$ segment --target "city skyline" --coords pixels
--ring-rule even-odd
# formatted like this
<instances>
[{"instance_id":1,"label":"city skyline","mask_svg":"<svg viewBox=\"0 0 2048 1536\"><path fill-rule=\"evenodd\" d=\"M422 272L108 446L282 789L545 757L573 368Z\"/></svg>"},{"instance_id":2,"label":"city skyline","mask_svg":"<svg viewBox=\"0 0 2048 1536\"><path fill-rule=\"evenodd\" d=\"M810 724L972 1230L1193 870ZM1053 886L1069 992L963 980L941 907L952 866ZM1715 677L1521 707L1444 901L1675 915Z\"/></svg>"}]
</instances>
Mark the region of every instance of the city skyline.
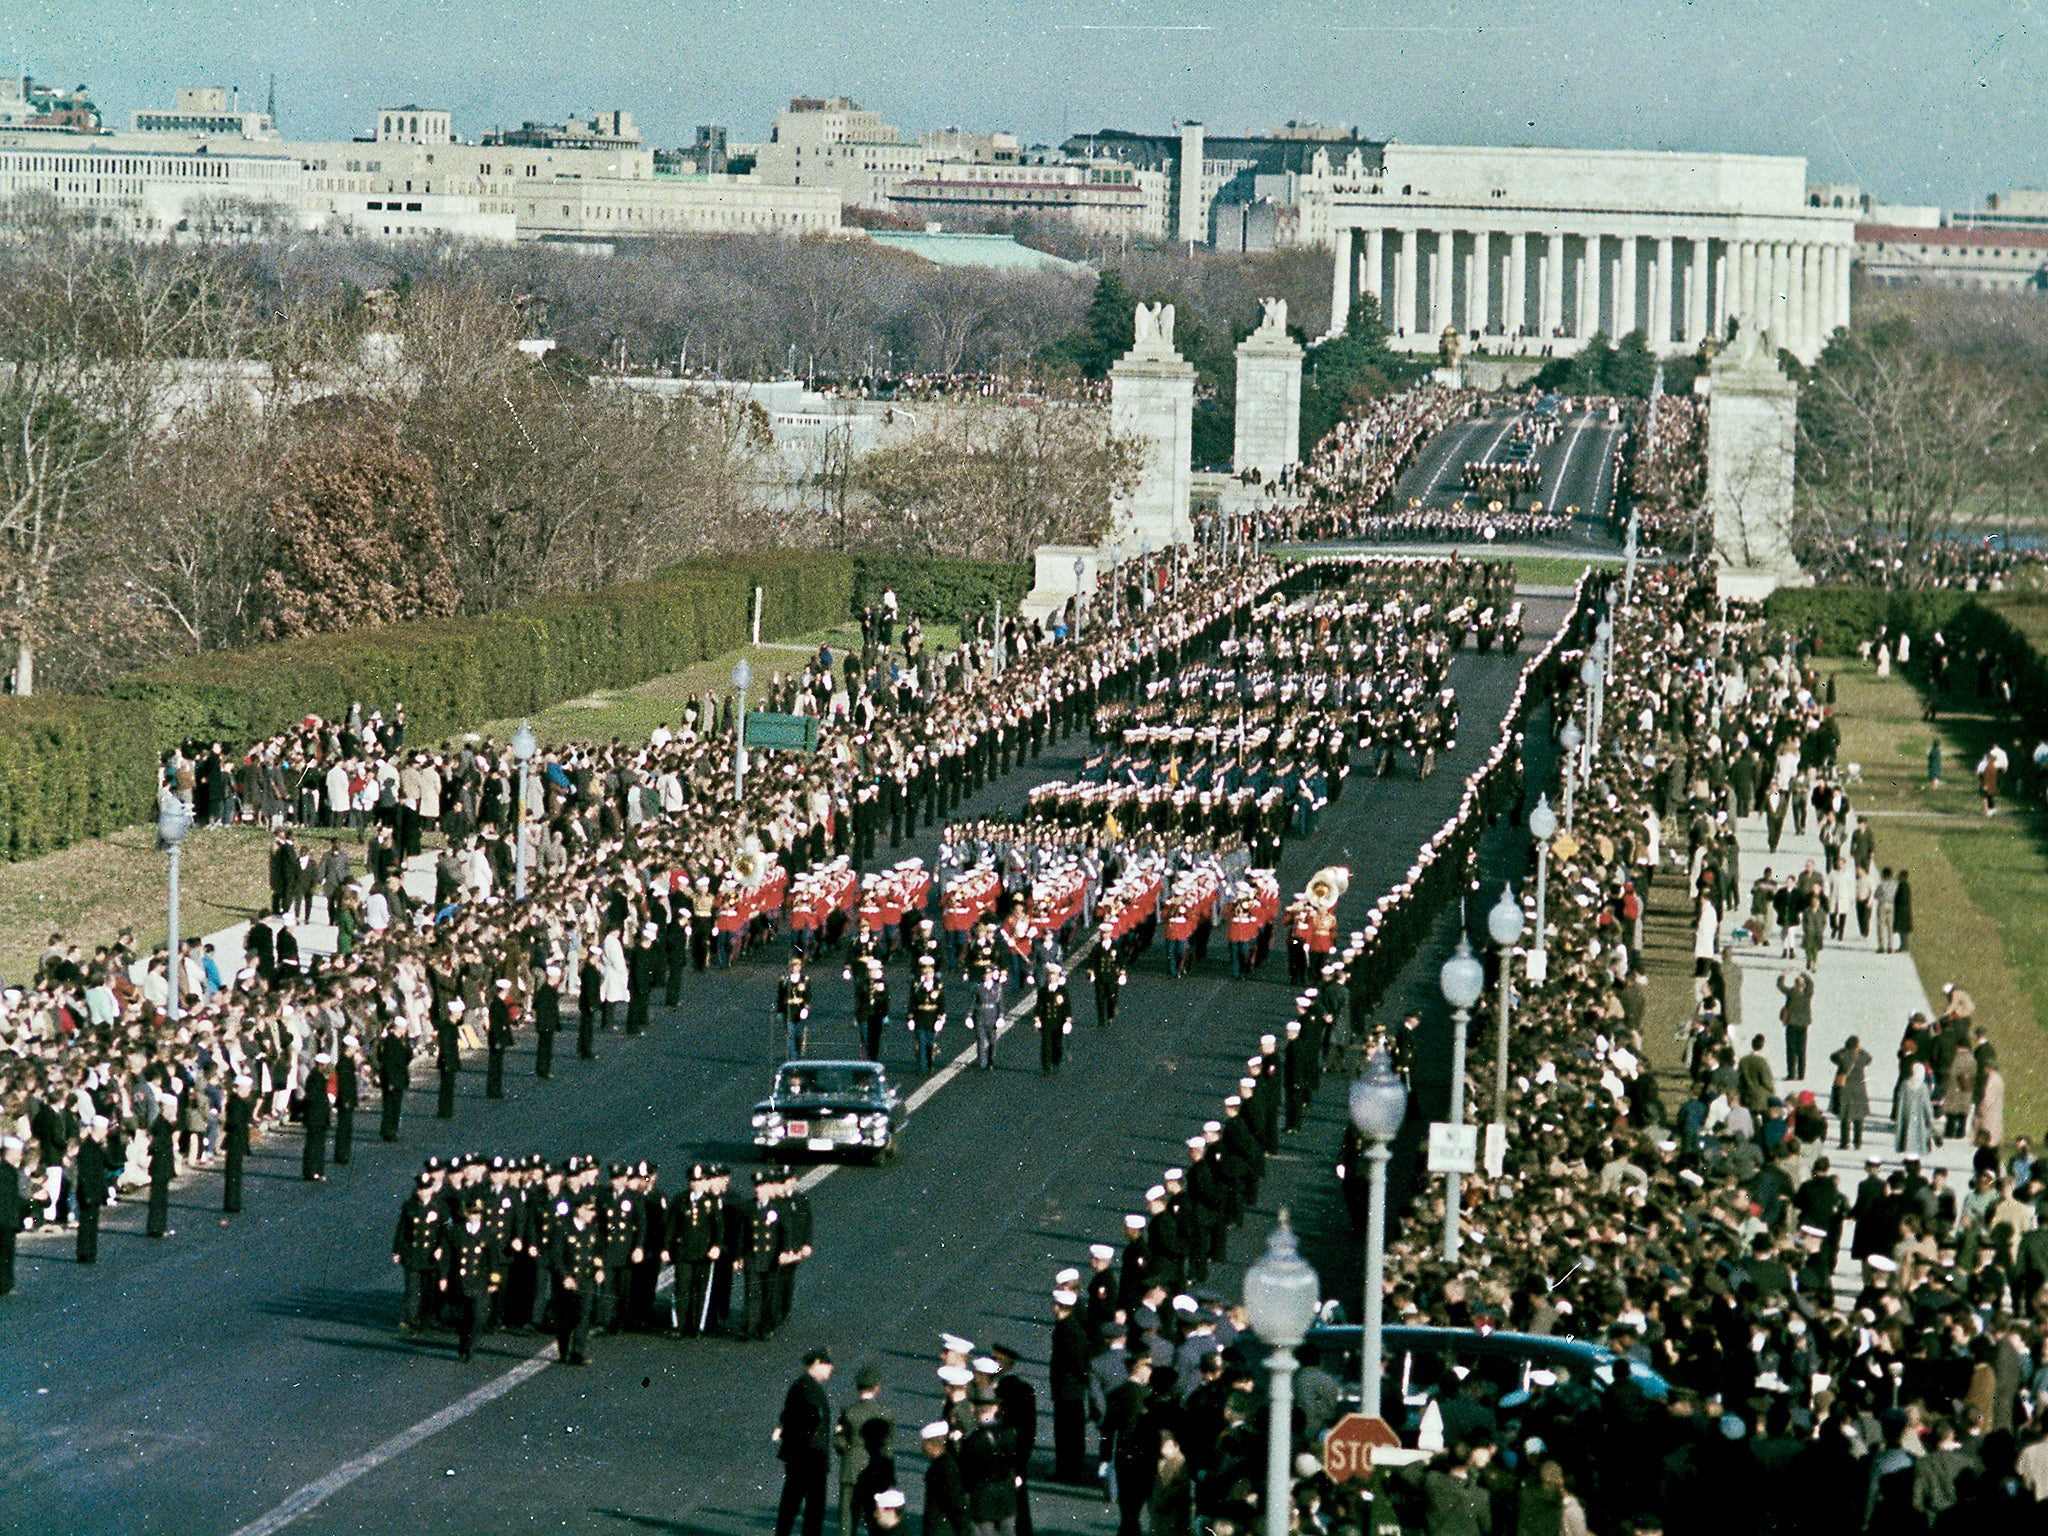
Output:
<instances>
[{"instance_id":1,"label":"city skyline","mask_svg":"<svg viewBox=\"0 0 2048 1536\"><path fill-rule=\"evenodd\" d=\"M949 126L1014 131L1028 144L1107 126L1153 130L1196 117L1222 132L1263 131L1292 118L1355 126L1367 136L1419 143L1491 143L1804 155L1811 181L1853 182L1880 200L1975 208L1989 192L2048 184L2048 153L2032 129L2048 105L2048 50L2031 0L1960 13L1909 0L1816 5L1794 19L1752 2L1690 7L1601 0L1566 11L1530 4L1182 3L991 0L971 15L920 0L823 0L819 3L670 0L664 4L403 5L394 0L199 0L171 9L145 0L112 0L88 15L45 9L0 22L4 67L56 83L90 85L110 127L125 127L136 109L168 105L178 85L238 85L246 105L259 106L274 70L286 135L326 139L368 132L376 107L408 101L450 109L461 136L605 107L631 110L650 144L688 143L697 123L722 122L743 142L765 138L774 114L793 94L849 94L910 133ZM1113 53L1106 69L1067 61Z\"/></svg>"}]
</instances>

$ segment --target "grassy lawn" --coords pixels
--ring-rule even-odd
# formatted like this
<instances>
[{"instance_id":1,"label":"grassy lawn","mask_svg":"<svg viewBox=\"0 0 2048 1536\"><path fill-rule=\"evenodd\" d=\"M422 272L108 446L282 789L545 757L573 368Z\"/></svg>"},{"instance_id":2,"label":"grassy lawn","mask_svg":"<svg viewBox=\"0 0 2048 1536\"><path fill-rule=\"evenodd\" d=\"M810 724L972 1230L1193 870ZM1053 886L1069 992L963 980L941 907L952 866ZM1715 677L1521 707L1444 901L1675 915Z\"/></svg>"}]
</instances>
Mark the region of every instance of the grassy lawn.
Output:
<instances>
[{"instance_id":1,"label":"grassy lawn","mask_svg":"<svg viewBox=\"0 0 2048 1536\"><path fill-rule=\"evenodd\" d=\"M1984 818L1974 784L1973 767L1995 734L2018 761L2012 729L1973 709L1925 723L1919 693L1896 676L1880 682L1867 665L1849 661L1837 671L1844 761L1859 763L1865 780L1855 802L1872 816L1879 864L1911 869L1916 900L1913 950L1923 985L1938 1007L1944 982L1968 990L1998 1049L2008 1088L2007 1135L2039 1136L2048 1125L2048 825L2037 809L2006 805L1995 818ZM1944 746L1943 782L1937 788L1926 781L1927 752L1937 730Z\"/></svg>"},{"instance_id":2,"label":"grassy lawn","mask_svg":"<svg viewBox=\"0 0 2048 1536\"><path fill-rule=\"evenodd\" d=\"M1602 562L1581 558L1516 556L1512 560L1518 586L1555 587L1571 587L1588 566Z\"/></svg>"},{"instance_id":3,"label":"grassy lawn","mask_svg":"<svg viewBox=\"0 0 2048 1536\"><path fill-rule=\"evenodd\" d=\"M130 926L144 947L164 941L167 934L167 856L155 848L154 828L136 827L32 861L0 865L0 976L12 983L30 978L50 933L59 931L88 950ZM186 935L213 932L268 908L268 833L258 828L196 829L186 840L181 857L181 919Z\"/></svg>"}]
</instances>

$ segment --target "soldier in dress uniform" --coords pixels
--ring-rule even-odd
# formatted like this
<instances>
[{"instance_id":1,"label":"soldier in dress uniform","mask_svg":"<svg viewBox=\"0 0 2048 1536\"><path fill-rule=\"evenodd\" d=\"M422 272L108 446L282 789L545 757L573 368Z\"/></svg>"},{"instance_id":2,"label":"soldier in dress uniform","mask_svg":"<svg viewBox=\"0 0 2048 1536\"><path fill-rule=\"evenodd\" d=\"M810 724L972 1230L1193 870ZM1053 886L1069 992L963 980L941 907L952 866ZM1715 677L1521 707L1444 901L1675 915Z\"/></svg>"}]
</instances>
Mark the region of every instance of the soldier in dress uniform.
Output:
<instances>
[{"instance_id":1,"label":"soldier in dress uniform","mask_svg":"<svg viewBox=\"0 0 2048 1536\"><path fill-rule=\"evenodd\" d=\"M888 997L883 961L877 954L869 952L857 955L843 973L844 978L854 983L854 1018L864 1060L875 1061L881 1060L882 1036L887 1023Z\"/></svg>"},{"instance_id":2,"label":"soldier in dress uniform","mask_svg":"<svg viewBox=\"0 0 2048 1536\"><path fill-rule=\"evenodd\" d=\"M572 1365L586 1365L589 1325L588 1307L590 1297L604 1285L606 1276L602 1253L603 1235L597 1221L597 1203L594 1191L579 1195L568 1220L555 1230L550 1255L554 1318L559 1361Z\"/></svg>"},{"instance_id":3,"label":"soldier in dress uniform","mask_svg":"<svg viewBox=\"0 0 2048 1536\"><path fill-rule=\"evenodd\" d=\"M737 1263L737 1277L743 1284L743 1295L739 1303L736 1330L742 1338L763 1339L772 1333L774 1301L779 1290L779 1272L782 1261L781 1213L774 1200L775 1174L766 1169L756 1175L753 1201L743 1209L747 1221L742 1254Z\"/></svg>"},{"instance_id":4,"label":"soldier in dress uniform","mask_svg":"<svg viewBox=\"0 0 2048 1536\"><path fill-rule=\"evenodd\" d=\"M713 1320L709 1314L715 1270L723 1249L723 1203L716 1191L717 1180L700 1164L691 1169L687 1198L668 1203L669 1247L677 1270L676 1298L680 1331L686 1337L697 1337L706 1331Z\"/></svg>"},{"instance_id":5,"label":"soldier in dress uniform","mask_svg":"<svg viewBox=\"0 0 2048 1536\"><path fill-rule=\"evenodd\" d=\"M393 1262L402 1268L404 1279L404 1300L400 1326L403 1331L416 1331L421 1325L423 1308L429 1288L429 1277L437 1275L445 1256L443 1213L437 1201L434 1176L424 1172L417 1178L415 1190L402 1207L393 1241Z\"/></svg>"},{"instance_id":6,"label":"soldier in dress uniform","mask_svg":"<svg viewBox=\"0 0 2048 1536\"><path fill-rule=\"evenodd\" d=\"M592 1323L612 1334L618 1333L627 1322L627 1290L631 1265L639 1260L644 1235L643 1214L639 1198L623 1164L612 1164L610 1171L610 1198L600 1204L603 1263L606 1277L597 1295Z\"/></svg>"},{"instance_id":7,"label":"soldier in dress uniform","mask_svg":"<svg viewBox=\"0 0 2048 1536\"><path fill-rule=\"evenodd\" d=\"M1115 1249L1107 1243L1091 1244L1089 1252L1091 1270L1085 1285L1086 1311L1086 1324L1091 1337L1097 1335L1103 1326L1113 1321L1119 1308L1117 1275L1114 1267Z\"/></svg>"},{"instance_id":8,"label":"soldier in dress uniform","mask_svg":"<svg viewBox=\"0 0 2048 1536\"><path fill-rule=\"evenodd\" d=\"M1050 1387L1053 1409L1055 1480L1073 1487L1093 1482L1086 1465L1086 1415L1089 1366L1092 1353L1087 1328L1079 1316L1079 1293L1064 1286L1053 1291L1055 1321L1051 1343Z\"/></svg>"},{"instance_id":9,"label":"soldier in dress uniform","mask_svg":"<svg viewBox=\"0 0 2048 1536\"><path fill-rule=\"evenodd\" d=\"M1020 1356L1008 1345L999 1342L991 1345L990 1356L998 1366L991 1386L998 1405L997 1421L1014 1435L1016 1456L1014 1466L1017 1507L1015 1530L1018 1536L1030 1536L1032 1529L1026 1480L1036 1445L1038 1409L1035 1387L1014 1370Z\"/></svg>"},{"instance_id":10,"label":"soldier in dress uniform","mask_svg":"<svg viewBox=\"0 0 2048 1536\"><path fill-rule=\"evenodd\" d=\"M1127 978L1118 945L1106 923L1098 935L1098 940L1087 961L1087 969L1093 992L1096 1019L1099 1027L1105 1027L1113 1022L1117 1011L1121 989Z\"/></svg>"},{"instance_id":11,"label":"soldier in dress uniform","mask_svg":"<svg viewBox=\"0 0 2048 1536\"><path fill-rule=\"evenodd\" d=\"M658 1186L658 1169L644 1160L633 1166L629 1179L637 1190L641 1206L641 1244L632 1259L627 1326L636 1331L672 1331L672 1310L657 1302L660 1271L671 1255L666 1239L669 1228L665 1199Z\"/></svg>"},{"instance_id":12,"label":"soldier in dress uniform","mask_svg":"<svg viewBox=\"0 0 2048 1536\"><path fill-rule=\"evenodd\" d=\"M436 1118L451 1120L454 1116L456 1078L460 1071L460 1021L467 1007L459 996L450 996L440 1009L435 1024L437 1051L438 1092Z\"/></svg>"},{"instance_id":13,"label":"soldier in dress uniform","mask_svg":"<svg viewBox=\"0 0 2048 1536\"><path fill-rule=\"evenodd\" d=\"M778 1328L787 1318L793 1307L798 1267L811 1256L814 1214L809 1195L800 1189L794 1171L784 1166L780 1171L776 1192L776 1204L782 1215L781 1252L771 1330Z\"/></svg>"},{"instance_id":14,"label":"soldier in dress uniform","mask_svg":"<svg viewBox=\"0 0 2048 1536\"><path fill-rule=\"evenodd\" d=\"M801 1059L807 1055L808 1025L810 1014L810 982L804 971L800 956L791 955L787 974L778 982L775 1010L785 1025L786 1039L786 1059Z\"/></svg>"},{"instance_id":15,"label":"soldier in dress uniform","mask_svg":"<svg viewBox=\"0 0 2048 1536\"><path fill-rule=\"evenodd\" d=\"M100 1221L108 1190L109 1155L106 1139L109 1123L106 1117L95 1115L82 1128L74 1171L74 1196L78 1220L76 1257L79 1264L94 1264L97 1260ZM0 1179L9 1175L0 1172Z\"/></svg>"},{"instance_id":16,"label":"soldier in dress uniform","mask_svg":"<svg viewBox=\"0 0 2048 1536\"><path fill-rule=\"evenodd\" d=\"M491 1295L502 1281L497 1247L487 1221L485 1201L473 1198L466 1205L463 1223L452 1236L447 1251L447 1293L455 1305L459 1360L470 1361L475 1337L484 1323Z\"/></svg>"},{"instance_id":17,"label":"soldier in dress uniform","mask_svg":"<svg viewBox=\"0 0 2048 1536\"><path fill-rule=\"evenodd\" d=\"M1065 1042L1073 1027L1072 1011L1066 988L1064 969L1056 964L1047 966L1045 979L1039 984L1035 1010L1035 1022L1039 1034L1042 1072L1049 1075L1057 1072L1063 1061Z\"/></svg>"},{"instance_id":18,"label":"soldier in dress uniform","mask_svg":"<svg viewBox=\"0 0 2048 1536\"><path fill-rule=\"evenodd\" d=\"M1136 1309L1152 1281L1151 1276L1149 1245L1146 1238L1148 1219L1145 1215L1134 1213L1124 1217L1124 1244L1118 1267L1117 1304L1127 1317Z\"/></svg>"},{"instance_id":19,"label":"soldier in dress uniform","mask_svg":"<svg viewBox=\"0 0 2048 1536\"><path fill-rule=\"evenodd\" d=\"M1152 1282L1166 1287L1169 1293L1178 1292L1185 1284L1187 1248L1186 1233L1179 1216L1172 1207L1173 1193L1163 1181L1146 1191L1147 1213L1146 1239ZM1173 1169L1169 1173L1177 1176L1181 1170Z\"/></svg>"},{"instance_id":20,"label":"soldier in dress uniform","mask_svg":"<svg viewBox=\"0 0 2048 1536\"><path fill-rule=\"evenodd\" d=\"M541 1194L541 1172L534 1159L525 1159L512 1170L508 1188L511 1204L506 1225L507 1233L502 1256L506 1279L497 1299L501 1325L510 1330L523 1330L531 1326L539 1287L539 1261L535 1240L537 1208Z\"/></svg>"},{"instance_id":21,"label":"soldier in dress uniform","mask_svg":"<svg viewBox=\"0 0 2048 1536\"><path fill-rule=\"evenodd\" d=\"M928 950L918 955L916 977L912 980L908 1008L909 1026L916 1037L919 1075L929 1076L934 1066L937 1038L945 1023L945 983L938 973L936 954Z\"/></svg>"},{"instance_id":22,"label":"soldier in dress uniform","mask_svg":"<svg viewBox=\"0 0 2048 1536\"><path fill-rule=\"evenodd\" d=\"M983 971L977 985L974 1016L977 1044L977 1065L981 1070L992 1071L995 1066L998 1033L1002 1016L1005 979L1003 969L991 963Z\"/></svg>"}]
</instances>

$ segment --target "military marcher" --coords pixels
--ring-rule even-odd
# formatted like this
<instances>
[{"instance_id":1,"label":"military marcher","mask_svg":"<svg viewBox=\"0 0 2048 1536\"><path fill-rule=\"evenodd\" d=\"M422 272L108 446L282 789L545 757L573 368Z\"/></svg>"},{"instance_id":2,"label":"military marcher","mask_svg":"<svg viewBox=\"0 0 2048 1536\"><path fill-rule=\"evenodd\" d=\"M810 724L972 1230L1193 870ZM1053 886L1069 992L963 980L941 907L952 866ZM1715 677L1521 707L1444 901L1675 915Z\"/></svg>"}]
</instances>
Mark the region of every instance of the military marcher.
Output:
<instances>
[{"instance_id":1,"label":"military marcher","mask_svg":"<svg viewBox=\"0 0 2048 1536\"><path fill-rule=\"evenodd\" d=\"M634 1331L672 1332L674 1325L673 1307L658 1302L660 1272L671 1256L666 1240L669 1227L666 1198L658 1187L658 1169L643 1160L632 1167L630 1178L638 1189L642 1215L640 1246L631 1260L627 1322Z\"/></svg>"},{"instance_id":2,"label":"military marcher","mask_svg":"<svg viewBox=\"0 0 2048 1536\"><path fill-rule=\"evenodd\" d=\"M378 1046L377 1062L379 1087L382 1098L380 1139L387 1142L398 1141L404 1096L409 1085L413 1050L402 1018L395 1017L390 1022Z\"/></svg>"},{"instance_id":3,"label":"military marcher","mask_svg":"<svg viewBox=\"0 0 2048 1536\"><path fill-rule=\"evenodd\" d=\"M1114 1022L1119 1002L1121 988L1127 978L1122 958L1115 942L1105 927L1087 961L1087 969L1093 992L1096 1019L1099 1027L1105 1027Z\"/></svg>"},{"instance_id":4,"label":"military marcher","mask_svg":"<svg viewBox=\"0 0 2048 1536\"><path fill-rule=\"evenodd\" d=\"M586 1191L577 1197L570 1219L555 1229L549 1259L552 1293L551 1300L560 1362L572 1365L587 1365L591 1298L603 1288L606 1278L602 1246L604 1236L597 1222L597 1204L594 1193Z\"/></svg>"},{"instance_id":5,"label":"military marcher","mask_svg":"<svg viewBox=\"0 0 2048 1536\"><path fill-rule=\"evenodd\" d=\"M1016 1480L1017 1448L1015 1434L1001 1421L999 1400L991 1389L977 1389L972 1400L978 1425L961 1440L959 1453L971 1520L979 1536L1006 1536L1015 1529L1018 1506Z\"/></svg>"},{"instance_id":6,"label":"military marcher","mask_svg":"<svg viewBox=\"0 0 2048 1536\"><path fill-rule=\"evenodd\" d=\"M1015 1371L1019 1357L1017 1351L1004 1343L991 1344L990 1353L998 1368L993 1383L993 1391L997 1401L999 1422L1011 1432L1015 1443L1015 1482L1017 1501L1016 1528L1018 1536L1029 1536L1032 1529L1027 1479L1036 1444L1038 1411L1036 1391L1030 1382Z\"/></svg>"},{"instance_id":7,"label":"military marcher","mask_svg":"<svg viewBox=\"0 0 2048 1536\"><path fill-rule=\"evenodd\" d=\"M792 955L787 973L778 983L775 1009L785 1028L785 1059L802 1059L807 1055L808 1025L810 1014L810 982L804 971L801 957Z\"/></svg>"},{"instance_id":8,"label":"military marcher","mask_svg":"<svg viewBox=\"0 0 2048 1536\"><path fill-rule=\"evenodd\" d=\"M238 1076L230 1087L223 1110L225 1161L223 1188L223 1211L228 1214L239 1213L243 1207L245 1170L255 1113L254 1081L246 1076Z\"/></svg>"},{"instance_id":9,"label":"military marcher","mask_svg":"<svg viewBox=\"0 0 2048 1536\"><path fill-rule=\"evenodd\" d=\"M485 1201L473 1197L466 1206L463 1222L449 1242L446 1293L454 1306L459 1358L467 1362L472 1356L474 1341L486 1315L490 1297L502 1280L497 1246L485 1221Z\"/></svg>"},{"instance_id":10,"label":"military marcher","mask_svg":"<svg viewBox=\"0 0 2048 1536\"><path fill-rule=\"evenodd\" d=\"M393 1241L393 1262L401 1266L405 1285L401 1329L409 1332L420 1328L428 1289L427 1276L437 1274L444 1258L443 1213L436 1198L433 1175L422 1173L417 1180L415 1189L401 1210Z\"/></svg>"},{"instance_id":11,"label":"military marcher","mask_svg":"<svg viewBox=\"0 0 2048 1536\"><path fill-rule=\"evenodd\" d=\"M825 1386L834 1368L828 1351L815 1348L803 1357L804 1371L790 1387L772 1437L785 1467L785 1479L775 1522L775 1536L790 1536L802 1516L802 1536L822 1536L830 1461L832 1414Z\"/></svg>"},{"instance_id":12,"label":"military marcher","mask_svg":"<svg viewBox=\"0 0 2048 1536\"><path fill-rule=\"evenodd\" d=\"M714 1273L723 1247L723 1202L715 1191L716 1179L700 1164L691 1169L687 1198L669 1202L669 1246L676 1269L676 1299L679 1331L686 1337L697 1337L709 1328Z\"/></svg>"},{"instance_id":13,"label":"military marcher","mask_svg":"<svg viewBox=\"0 0 2048 1536\"><path fill-rule=\"evenodd\" d=\"M854 1020L863 1058L872 1062L881 1060L881 1046L888 1015L888 995L883 962L878 954L858 954L842 974L854 983Z\"/></svg>"},{"instance_id":14,"label":"military marcher","mask_svg":"<svg viewBox=\"0 0 2048 1536\"><path fill-rule=\"evenodd\" d=\"M936 956L927 953L919 956L917 974L912 983L908 1008L909 1026L916 1037L919 1075L928 1076L934 1067L938 1036L945 1024L945 982L938 974Z\"/></svg>"},{"instance_id":15,"label":"military marcher","mask_svg":"<svg viewBox=\"0 0 2048 1536\"><path fill-rule=\"evenodd\" d=\"M94 1264L97 1260L100 1221L108 1190L108 1150L105 1139L110 1122L103 1116L95 1116L84 1128L78 1147L74 1176L74 1193L78 1222L76 1256L79 1264Z\"/></svg>"},{"instance_id":16,"label":"military marcher","mask_svg":"<svg viewBox=\"0 0 2048 1536\"><path fill-rule=\"evenodd\" d=\"M614 1335L621 1331L628 1321L628 1293L631 1266L641 1260L645 1231L644 1214L640 1198L624 1165L614 1163L610 1170L611 1197L600 1208L604 1278L594 1298L593 1324Z\"/></svg>"},{"instance_id":17,"label":"military marcher","mask_svg":"<svg viewBox=\"0 0 2048 1536\"><path fill-rule=\"evenodd\" d=\"M867 1365L855 1375L856 1400L840 1413L833 1435L833 1446L839 1457L839 1529L842 1536L855 1536L858 1511L854 1491L870 1461L866 1428L871 1424L880 1425L880 1436L884 1441L893 1429L893 1421L880 1402L882 1380L879 1370Z\"/></svg>"},{"instance_id":18,"label":"military marcher","mask_svg":"<svg viewBox=\"0 0 2048 1536\"><path fill-rule=\"evenodd\" d=\"M323 1051L315 1056L313 1066L305 1080L302 1096L302 1117L304 1132L302 1155L302 1180L321 1183L326 1180L327 1137L332 1115L332 1102L330 1096L330 1075L334 1058Z\"/></svg>"},{"instance_id":19,"label":"military marcher","mask_svg":"<svg viewBox=\"0 0 2048 1536\"><path fill-rule=\"evenodd\" d=\"M1053 1416L1055 1480L1074 1487L1092 1482L1086 1467L1086 1416L1088 1379L1091 1350L1087 1330L1079 1315L1080 1294L1064 1285L1053 1292L1055 1323L1052 1336L1049 1374ZM1078 1272L1068 1271L1074 1278L1078 1282Z\"/></svg>"},{"instance_id":20,"label":"military marcher","mask_svg":"<svg viewBox=\"0 0 2048 1536\"><path fill-rule=\"evenodd\" d=\"M1001 969L992 965L982 974L977 986L974 1017L977 1040L977 1066L983 1071L992 1071L995 1066L997 1041L1003 1010L1004 975Z\"/></svg>"},{"instance_id":21,"label":"military marcher","mask_svg":"<svg viewBox=\"0 0 2048 1536\"><path fill-rule=\"evenodd\" d=\"M942 1419L924 1425L921 1434L922 1448L927 1459L924 1486L923 1536L971 1536L972 1526L965 1485L958 1457L953 1448L951 1426Z\"/></svg>"},{"instance_id":22,"label":"military marcher","mask_svg":"<svg viewBox=\"0 0 2048 1536\"><path fill-rule=\"evenodd\" d=\"M744 1245L735 1265L743 1288L737 1331L740 1337L759 1339L769 1337L774 1328L774 1307L779 1296L780 1272L783 1263L782 1216L774 1197L775 1176L766 1170L756 1176L753 1202L742 1208L747 1224L743 1234Z\"/></svg>"},{"instance_id":23,"label":"military marcher","mask_svg":"<svg viewBox=\"0 0 2048 1536\"><path fill-rule=\"evenodd\" d=\"M1035 1008L1035 1024L1039 1034L1042 1072L1049 1075L1057 1072L1062 1064L1066 1039L1072 1029L1072 1012L1066 989L1063 969L1055 964L1047 967L1045 979L1039 983Z\"/></svg>"},{"instance_id":24,"label":"military marcher","mask_svg":"<svg viewBox=\"0 0 2048 1536\"><path fill-rule=\"evenodd\" d=\"M799 1188L799 1181L792 1170L786 1167L781 1170L775 1193L775 1201L782 1218L781 1247L770 1328L771 1332L785 1321L793 1308L795 1288L799 1266L811 1256L814 1215L809 1195Z\"/></svg>"}]
</instances>

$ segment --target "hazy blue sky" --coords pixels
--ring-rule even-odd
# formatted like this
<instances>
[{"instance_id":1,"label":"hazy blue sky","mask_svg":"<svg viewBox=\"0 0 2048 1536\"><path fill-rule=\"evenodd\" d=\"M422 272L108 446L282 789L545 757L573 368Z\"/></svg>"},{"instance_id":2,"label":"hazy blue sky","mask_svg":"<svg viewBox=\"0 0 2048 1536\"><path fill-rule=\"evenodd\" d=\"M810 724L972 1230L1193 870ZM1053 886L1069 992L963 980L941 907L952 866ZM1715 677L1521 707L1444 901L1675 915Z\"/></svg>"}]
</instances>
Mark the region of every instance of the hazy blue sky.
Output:
<instances>
[{"instance_id":1,"label":"hazy blue sky","mask_svg":"<svg viewBox=\"0 0 2048 1536\"><path fill-rule=\"evenodd\" d=\"M1012 128L1030 143L1101 125L1157 129L1196 116L1223 130L1261 130L1293 117L1358 125L1370 134L1421 142L1704 149L1804 154L1814 179L1851 180L1888 199L1975 206L1987 191L2048 183L2048 0L1698 0L1490 0L660 0L30 0L0 9L0 64L64 83L89 82L108 119L124 127L136 107L167 105L177 84L229 83L258 98L274 69L287 133L339 137L366 130L375 106L408 101L449 106L464 138L496 125L615 105L631 110L652 142L684 141L698 122L723 122L742 138L764 137L777 105L794 93L850 93L904 128Z\"/></svg>"}]
</instances>

